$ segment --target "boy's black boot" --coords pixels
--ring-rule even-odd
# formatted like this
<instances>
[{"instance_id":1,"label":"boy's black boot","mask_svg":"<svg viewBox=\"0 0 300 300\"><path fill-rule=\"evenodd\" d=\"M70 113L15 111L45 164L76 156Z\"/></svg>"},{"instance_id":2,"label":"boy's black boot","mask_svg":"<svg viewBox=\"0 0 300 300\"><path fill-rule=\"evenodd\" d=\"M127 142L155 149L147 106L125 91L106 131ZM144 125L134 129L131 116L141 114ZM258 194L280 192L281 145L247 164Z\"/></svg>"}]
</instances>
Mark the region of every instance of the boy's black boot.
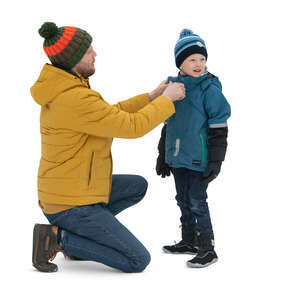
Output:
<instances>
[{"instance_id":1,"label":"boy's black boot","mask_svg":"<svg viewBox=\"0 0 300 300\"><path fill-rule=\"evenodd\" d=\"M199 232L201 231L196 231L196 235L195 237L198 249L198 252L196 256L191 260L187 261L187 266L193 268L201 268L209 266L211 264L215 263L218 259L216 252L214 250L214 236L212 231L205 232L205 231Z\"/></svg>"},{"instance_id":2,"label":"boy's black boot","mask_svg":"<svg viewBox=\"0 0 300 300\"><path fill-rule=\"evenodd\" d=\"M182 240L178 243L173 245L165 246L162 248L165 253L176 254L196 254L198 250L195 246L195 244L194 227L188 227L182 226Z\"/></svg>"},{"instance_id":3,"label":"boy's black boot","mask_svg":"<svg viewBox=\"0 0 300 300\"><path fill-rule=\"evenodd\" d=\"M35 224L33 234L33 243L32 262L33 266L38 270L42 272L55 272L59 269L56 264L50 263L48 261L53 260L58 252L63 252L61 247L58 245L57 240L58 228L57 226L41 224Z\"/></svg>"}]
</instances>

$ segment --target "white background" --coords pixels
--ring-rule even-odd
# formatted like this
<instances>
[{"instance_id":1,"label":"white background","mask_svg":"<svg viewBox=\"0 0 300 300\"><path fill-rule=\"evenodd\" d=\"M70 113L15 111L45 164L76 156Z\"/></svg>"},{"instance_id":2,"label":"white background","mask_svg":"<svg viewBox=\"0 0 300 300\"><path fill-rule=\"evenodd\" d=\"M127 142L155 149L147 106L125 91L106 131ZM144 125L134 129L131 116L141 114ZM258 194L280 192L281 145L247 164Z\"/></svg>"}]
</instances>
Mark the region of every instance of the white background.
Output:
<instances>
[{"instance_id":1,"label":"white background","mask_svg":"<svg viewBox=\"0 0 300 300\"><path fill-rule=\"evenodd\" d=\"M299 75L299 12L294 1L111 1L52 1L5 1L1 7L1 110L1 266L2 280L0 294L2 299L67 299L177 299L299 299L299 255L300 251L299 232ZM219 262L205 269L188 269L184 264L191 256L172 256L161 253L161 246L179 239L179 210L174 200L175 190L172 178L160 179L154 172L161 126L142 138L135 140L115 139L113 145L114 173L142 174L149 182L148 193L142 202L117 217L148 247L152 257L151 265L141 274L125 274L97 263L67 261L59 254L55 261L59 266L59 272L52 274L38 273L31 265L32 230L34 224L47 222L37 205L36 178L40 155L39 107L33 100L29 92L47 58L42 49L43 40L37 32L44 21L53 21L59 26L76 26L87 30L94 38L93 46L98 54L96 61L97 72L91 79L91 84L108 102L113 103L153 89L168 76L177 74L173 53L174 46L182 29L189 28L206 40L208 52L208 69L222 80L224 94L232 106L232 116L229 121L229 143L228 152L220 177L209 185L208 194Z\"/></svg>"}]
</instances>

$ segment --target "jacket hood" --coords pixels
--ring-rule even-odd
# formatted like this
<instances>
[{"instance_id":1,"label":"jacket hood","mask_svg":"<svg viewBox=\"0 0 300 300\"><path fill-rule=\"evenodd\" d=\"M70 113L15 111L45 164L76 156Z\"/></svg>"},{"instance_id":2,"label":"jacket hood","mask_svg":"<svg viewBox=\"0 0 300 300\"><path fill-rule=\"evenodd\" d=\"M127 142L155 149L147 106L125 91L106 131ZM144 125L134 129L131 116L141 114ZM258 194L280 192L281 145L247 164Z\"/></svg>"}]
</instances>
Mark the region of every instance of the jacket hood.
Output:
<instances>
[{"instance_id":1,"label":"jacket hood","mask_svg":"<svg viewBox=\"0 0 300 300\"><path fill-rule=\"evenodd\" d=\"M201 86L201 87L203 90L207 89L210 85L214 85L216 87L221 91L222 91L222 85L218 77L214 75L210 74L209 74L206 80L202 81Z\"/></svg>"},{"instance_id":2,"label":"jacket hood","mask_svg":"<svg viewBox=\"0 0 300 300\"><path fill-rule=\"evenodd\" d=\"M221 83L218 78L218 77L208 72L202 76L198 77L186 76L179 73L177 77L168 77L168 82L171 81L176 82L180 82L184 83L186 90L191 90L199 86L204 90L208 88L210 85L214 85L219 89L222 91L222 87Z\"/></svg>"},{"instance_id":3,"label":"jacket hood","mask_svg":"<svg viewBox=\"0 0 300 300\"><path fill-rule=\"evenodd\" d=\"M39 105L43 106L53 101L57 96L70 89L80 86L84 86L88 87L88 81L81 77L77 77L63 70L48 64L45 64L37 80L31 88L30 91L33 98Z\"/></svg>"}]
</instances>

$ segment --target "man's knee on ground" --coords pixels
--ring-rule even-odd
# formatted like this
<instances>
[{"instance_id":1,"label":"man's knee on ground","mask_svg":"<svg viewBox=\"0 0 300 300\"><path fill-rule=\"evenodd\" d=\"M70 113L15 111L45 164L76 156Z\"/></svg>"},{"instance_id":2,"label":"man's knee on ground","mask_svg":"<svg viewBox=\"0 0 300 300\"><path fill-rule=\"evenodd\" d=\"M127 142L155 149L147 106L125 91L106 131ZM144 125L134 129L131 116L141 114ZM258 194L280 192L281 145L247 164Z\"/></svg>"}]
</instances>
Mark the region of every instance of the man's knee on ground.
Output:
<instances>
[{"instance_id":1,"label":"man's knee on ground","mask_svg":"<svg viewBox=\"0 0 300 300\"><path fill-rule=\"evenodd\" d=\"M133 199L132 197L132 201L133 200L137 202L138 202L144 197L146 193L148 188L148 184L147 180L144 177L137 175L135 177L136 194L138 196Z\"/></svg>"},{"instance_id":2,"label":"man's knee on ground","mask_svg":"<svg viewBox=\"0 0 300 300\"><path fill-rule=\"evenodd\" d=\"M150 263L151 259L150 253L147 251L145 251L144 255L135 257L131 259L131 264L132 270L131 268L131 273L136 273L144 271L144 270L148 265Z\"/></svg>"},{"instance_id":3,"label":"man's knee on ground","mask_svg":"<svg viewBox=\"0 0 300 300\"><path fill-rule=\"evenodd\" d=\"M148 186L148 182L147 181L144 177L140 176L137 176L137 180L140 187L140 189L141 193L145 194L147 190Z\"/></svg>"}]
</instances>

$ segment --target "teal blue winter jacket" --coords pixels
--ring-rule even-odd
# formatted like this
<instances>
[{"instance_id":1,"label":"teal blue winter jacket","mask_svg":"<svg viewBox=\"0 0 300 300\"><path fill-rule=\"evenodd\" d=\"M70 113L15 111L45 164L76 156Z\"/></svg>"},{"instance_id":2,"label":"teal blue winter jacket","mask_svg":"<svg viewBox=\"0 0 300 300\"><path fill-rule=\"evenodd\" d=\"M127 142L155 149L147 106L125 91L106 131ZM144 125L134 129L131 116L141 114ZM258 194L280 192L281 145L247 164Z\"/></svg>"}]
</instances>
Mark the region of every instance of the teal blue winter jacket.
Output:
<instances>
[{"instance_id":1,"label":"teal blue winter jacket","mask_svg":"<svg viewBox=\"0 0 300 300\"><path fill-rule=\"evenodd\" d=\"M193 170L202 172L206 169L209 157L207 145L208 135L208 128L227 127L227 120L230 116L231 111L230 106L226 99L222 93L222 87L218 78L210 73L206 73L199 77L184 76L180 74L176 77L169 77L168 82L183 82L186 90L186 97L181 101L174 102L176 111L166 122L167 124L165 150L166 155L165 160L168 165L174 168L184 167Z\"/></svg>"}]
</instances>

